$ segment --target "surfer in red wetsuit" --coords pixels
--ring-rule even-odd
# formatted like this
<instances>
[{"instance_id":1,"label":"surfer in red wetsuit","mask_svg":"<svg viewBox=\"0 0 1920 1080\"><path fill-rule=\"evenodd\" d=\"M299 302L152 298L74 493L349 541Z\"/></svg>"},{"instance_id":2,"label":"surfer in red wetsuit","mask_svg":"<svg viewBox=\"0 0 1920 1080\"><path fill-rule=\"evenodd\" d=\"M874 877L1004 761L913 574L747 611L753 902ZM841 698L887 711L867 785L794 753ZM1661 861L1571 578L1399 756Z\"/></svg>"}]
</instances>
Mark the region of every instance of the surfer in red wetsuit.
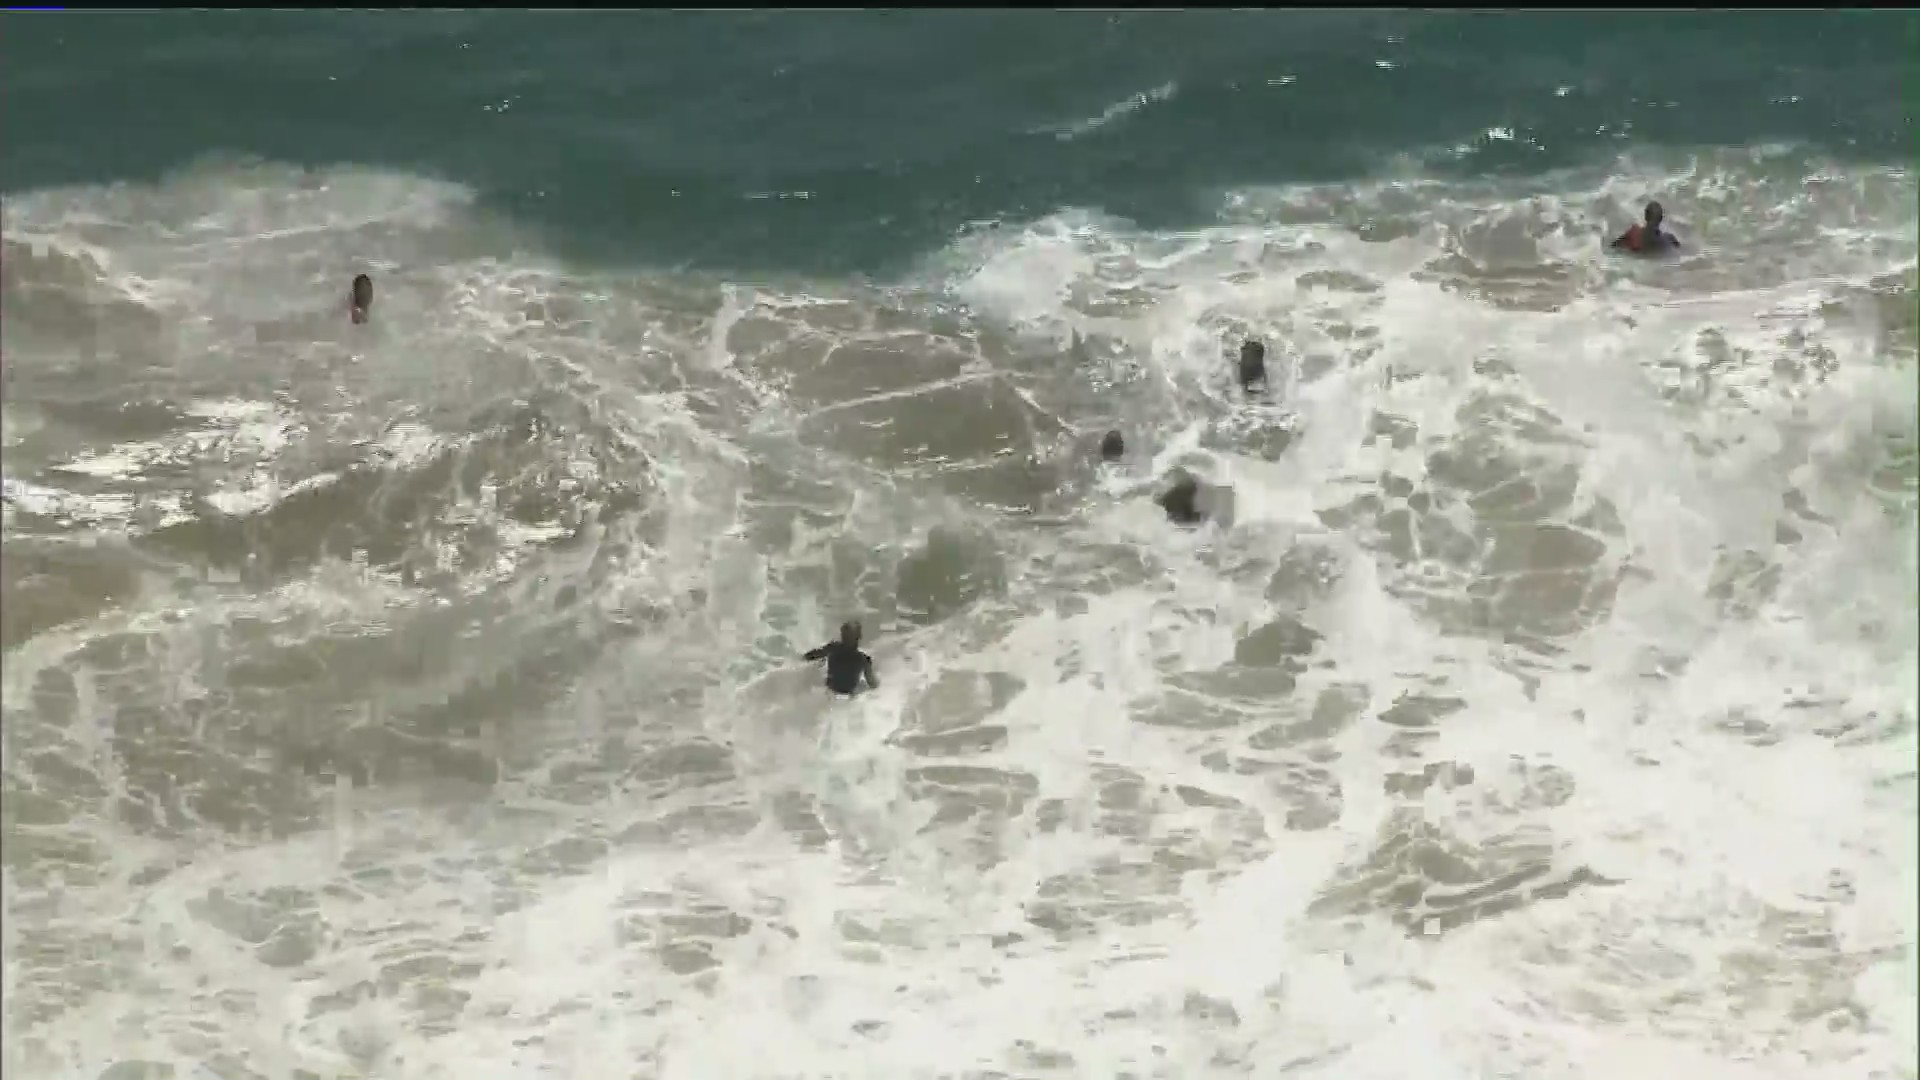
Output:
<instances>
[{"instance_id":1,"label":"surfer in red wetsuit","mask_svg":"<svg viewBox=\"0 0 1920 1080\"><path fill-rule=\"evenodd\" d=\"M349 310L351 320L355 325L367 322L373 300L373 287L370 277L364 273L356 276L351 285Z\"/></svg>"},{"instance_id":2,"label":"surfer in red wetsuit","mask_svg":"<svg viewBox=\"0 0 1920 1080\"><path fill-rule=\"evenodd\" d=\"M1634 224L1611 243L1612 248L1638 255L1652 255L1678 249L1681 243L1671 234L1663 231L1661 227L1664 217L1663 209L1658 202L1649 202L1645 208L1644 224Z\"/></svg>"}]
</instances>

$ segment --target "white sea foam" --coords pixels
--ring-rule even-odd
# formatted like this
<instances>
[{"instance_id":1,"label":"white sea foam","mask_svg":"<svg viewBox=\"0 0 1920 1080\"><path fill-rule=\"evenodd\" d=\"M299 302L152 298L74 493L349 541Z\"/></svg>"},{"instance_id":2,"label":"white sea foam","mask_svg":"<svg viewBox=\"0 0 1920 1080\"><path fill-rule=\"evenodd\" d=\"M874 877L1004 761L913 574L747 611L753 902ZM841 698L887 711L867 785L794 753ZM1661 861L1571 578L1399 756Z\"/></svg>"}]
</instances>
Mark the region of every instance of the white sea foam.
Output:
<instances>
[{"instance_id":1,"label":"white sea foam","mask_svg":"<svg viewBox=\"0 0 1920 1080\"><path fill-rule=\"evenodd\" d=\"M209 385L241 349L255 364L165 433L8 457L8 545L29 516L100 531L131 513L120 482L191 462L205 503L256 524L356 475L399 476L357 507L430 532L416 576L372 571L373 540L249 590L162 584L41 631L8 655L8 795L41 799L7 823L6 1075L86 1078L134 1060L220 1077L1175 1077L1895 1079L1915 1072L1915 415L1911 180L1852 169L1797 186L1736 154L1675 174L1562 180L1548 193L1424 184L1240 191L1220 225L1173 236L1078 211L969 237L894 292L707 290L478 259L384 274L375 334L348 338L335 300L347 229L400 267L471 213L460 190L381 173L208 169L152 191L82 189L9 199L6 232L92 259L91 288L167 319L210 318L168 345ZM210 809L160 828L113 801L149 790L123 686L201 721L193 740L213 757L219 698L271 676L238 660L251 628L367 652L310 661L343 682L386 680L400 641L423 659L356 720L315 696L320 733L279 718L233 748L373 739L373 758L420 758L432 779L319 788L328 827L276 832L268 807L308 780L261 766L254 826L225 828ZM1135 472L1039 528L988 512L984 473L1016 453L941 460L1017 408L1034 447L1050 428L1126 427ZM780 660L824 635L844 610L923 594L955 611L869 627L883 689L825 705ZM1618 266L1598 242L1649 191L1712 252L1673 266ZM1180 464L1233 491L1233 523L1178 533L1132 489ZM1226 368L1243 334L1267 339L1281 399L1248 417ZM894 296L935 292L971 309L964 332L898 326ZM510 698L532 655L587 658L550 697ZM630 480L667 513L624 527L598 486ZM596 508L585 517L502 510L521 492L568 491ZM454 734L382 718L443 703L487 717ZM497 439L470 409L506 393L533 417ZM443 510L397 509L442 460L454 476ZM138 217L152 224L115 246L86 223ZM1906 183L1905 211L1888 216L1874 192ZM463 642L441 669L424 657L439 639ZM464 566L457 590L417 584Z\"/></svg>"}]
</instances>

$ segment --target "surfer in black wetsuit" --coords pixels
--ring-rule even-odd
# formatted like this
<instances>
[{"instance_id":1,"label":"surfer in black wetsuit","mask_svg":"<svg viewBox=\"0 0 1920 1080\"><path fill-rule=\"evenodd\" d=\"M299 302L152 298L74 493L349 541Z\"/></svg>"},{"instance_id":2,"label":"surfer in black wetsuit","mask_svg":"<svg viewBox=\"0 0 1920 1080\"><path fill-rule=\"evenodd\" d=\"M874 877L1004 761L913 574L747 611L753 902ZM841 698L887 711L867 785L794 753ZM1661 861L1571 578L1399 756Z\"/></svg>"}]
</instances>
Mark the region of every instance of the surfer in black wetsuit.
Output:
<instances>
[{"instance_id":1,"label":"surfer in black wetsuit","mask_svg":"<svg viewBox=\"0 0 1920 1080\"><path fill-rule=\"evenodd\" d=\"M863 676L869 688L879 689L871 657L859 649L862 631L859 621L848 621L841 626L840 639L804 653L803 660L812 661L826 660L825 686L835 693L849 695L856 693Z\"/></svg>"},{"instance_id":2,"label":"surfer in black wetsuit","mask_svg":"<svg viewBox=\"0 0 1920 1080\"><path fill-rule=\"evenodd\" d=\"M1205 521L1208 515L1200 505L1201 488L1197 479L1183 470L1176 470L1173 484L1156 498L1156 502L1162 507L1170 521L1183 526L1195 526Z\"/></svg>"},{"instance_id":3,"label":"surfer in black wetsuit","mask_svg":"<svg viewBox=\"0 0 1920 1080\"><path fill-rule=\"evenodd\" d=\"M351 321L355 324L362 324L367 322L373 300L373 287L370 277L365 273L355 276L351 285L349 309Z\"/></svg>"},{"instance_id":4,"label":"surfer in black wetsuit","mask_svg":"<svg viewBox=\"0 0 1920 1080\"><path fill-rule=\"evenodd\" d=\"M1267 383L1267 376L1264 344L1258 340L1248 339L1242 345L1238 362L1238 377L1244 392L1252 393L1257 387L1264 388Z\"/></svg>"}]
</instances>

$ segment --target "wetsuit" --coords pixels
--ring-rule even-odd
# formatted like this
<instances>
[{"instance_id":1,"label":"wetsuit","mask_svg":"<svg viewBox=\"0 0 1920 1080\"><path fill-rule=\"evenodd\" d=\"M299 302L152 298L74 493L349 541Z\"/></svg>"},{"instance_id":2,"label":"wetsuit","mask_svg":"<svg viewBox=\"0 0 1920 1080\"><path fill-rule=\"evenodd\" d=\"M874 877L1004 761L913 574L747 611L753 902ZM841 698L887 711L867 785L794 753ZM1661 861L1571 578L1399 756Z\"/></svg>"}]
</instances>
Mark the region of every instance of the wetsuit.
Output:
<instances>
[{"instance_id":1,"label":"wetsuit","mask_svg":"<svg viewBox=\"0 0 1920 1080\"><path fill-rule=\"evenodd\" d=\"M825 685L835 693L851 695L857 691L862 675L872 689L879 686L873 670L873 660L856 646L843 641L835 641L804 653L804 659L810 661L827 660Z\"/></svg>"}]
</instances>

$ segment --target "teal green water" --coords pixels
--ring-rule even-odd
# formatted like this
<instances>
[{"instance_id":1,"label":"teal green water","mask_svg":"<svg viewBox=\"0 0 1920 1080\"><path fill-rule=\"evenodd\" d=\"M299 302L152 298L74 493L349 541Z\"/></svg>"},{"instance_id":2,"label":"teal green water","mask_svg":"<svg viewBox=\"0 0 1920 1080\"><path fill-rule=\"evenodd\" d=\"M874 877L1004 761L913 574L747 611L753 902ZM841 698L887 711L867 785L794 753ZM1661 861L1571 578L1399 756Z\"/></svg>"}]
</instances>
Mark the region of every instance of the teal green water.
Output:
<instances>
[{"instance_id":1,"label":"teal green water","mask_svg":"<svg viewBox=\"0 0 1920 1080\"><path fill-rule=\"evenodd\" d=\"M1920 14L1891 10L1768 13L1464 14L1353 12L1020 13L1016 12L663 13L200 13L8 16L0 42L0 187L12 192L51 184L152 176L212 152L238 153L300 164L363 163L423 172L468 184L513 219L548 230L553 246L577 256L628 263L873 272L936 247L972 221L1034 218L1064 207L1094 208L1154 228L1205 219L1224 188L1418 171L1452 177L1604 166L1623 152L1779 143L1842 159L1906 162L1915 157Z\"/></svg>"}]
</instances>

